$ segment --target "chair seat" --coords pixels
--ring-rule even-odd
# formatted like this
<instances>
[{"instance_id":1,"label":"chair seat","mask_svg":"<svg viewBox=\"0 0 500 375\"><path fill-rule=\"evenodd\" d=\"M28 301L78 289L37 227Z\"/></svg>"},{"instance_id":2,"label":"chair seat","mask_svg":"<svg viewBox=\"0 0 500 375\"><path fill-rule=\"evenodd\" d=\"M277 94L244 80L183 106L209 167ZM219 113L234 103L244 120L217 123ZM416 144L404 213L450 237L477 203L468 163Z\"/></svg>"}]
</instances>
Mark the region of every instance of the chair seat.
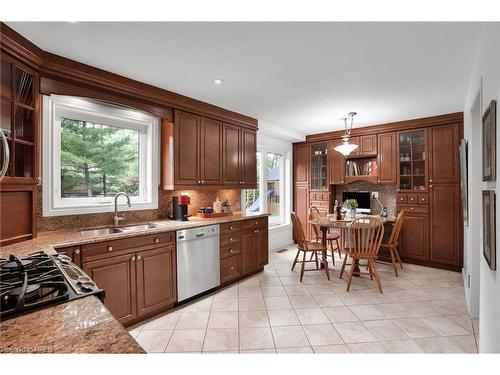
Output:
<instances>
[{"instance_id":1,"label":"chair seat","mask_svg":"<svg viewBox=\"0 0 500 375\"><path fill-rule=\"evenodd\" d=\"M336 240L340 238L340 234L336 233L327 233L327 240Z\"/></svg>"},{"instance_id":2,"label":"chair seat","mask_svg":"<svg viewBox=\"0 0 500 375\"><path fill-rule=\"evenodd\" d=\"M326 249L327 248L320 243L321 242L315 242L309 241L308 240L307 245L308 248L306 249L298 248L302 251L325 251Z\"/></svg>"}]
</instances>

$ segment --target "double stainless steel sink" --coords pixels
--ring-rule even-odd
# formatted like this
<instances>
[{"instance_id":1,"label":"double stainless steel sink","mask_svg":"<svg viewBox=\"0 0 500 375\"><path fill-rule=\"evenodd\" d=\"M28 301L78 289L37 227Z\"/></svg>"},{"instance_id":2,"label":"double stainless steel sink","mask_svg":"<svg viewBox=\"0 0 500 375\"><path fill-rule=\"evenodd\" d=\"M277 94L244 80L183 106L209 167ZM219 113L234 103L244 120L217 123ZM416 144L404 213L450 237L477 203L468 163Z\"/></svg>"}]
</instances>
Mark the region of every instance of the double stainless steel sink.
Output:
<instances>
[{"instance_id":1,"label":"double stainless steel sink","mask_svg":"<svg viewBox=\"0 0 500 375\"><path fill-rule=\"evenodd\" d=\"M147 230L160 228L161 226L157 224L153 223L148 223L144 224L140 224L120 227L109 227L97 229L93 229L81 231L80 234L85 237L96 237L119 233L125 233L146 231Z\"/></svg>"}]
</instances>

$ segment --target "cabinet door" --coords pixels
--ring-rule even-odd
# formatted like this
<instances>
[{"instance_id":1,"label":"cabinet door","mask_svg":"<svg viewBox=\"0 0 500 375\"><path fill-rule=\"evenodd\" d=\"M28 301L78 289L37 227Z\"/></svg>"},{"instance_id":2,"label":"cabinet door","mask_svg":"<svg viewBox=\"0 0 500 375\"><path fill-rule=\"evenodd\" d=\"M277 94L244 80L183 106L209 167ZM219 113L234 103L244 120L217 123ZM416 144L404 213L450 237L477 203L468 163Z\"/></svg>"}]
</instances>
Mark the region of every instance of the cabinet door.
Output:
<instances>
[{"instance_id":1,"label":"cabinet door","mask_svg":"<svg viewBox=\"0 0 500 375\"><path fill-rule=\"evenodd\" d=\"M95 261L83 263L83 269L94 281L98 287L104 289L105 293L105 298L104 303L113 316L123 324L136 318L136 274L135 255L127 254L129 255L116 256Z\"/></svg>"},{"instance_id":2,"label":"cabinet door","mask_svg":"<svg viewBox=\"0 0 500 375\"><path fill-rule=\"evenodd\" d=\"M137 253L136 258L137 286L137 310L139 316L147 314L175 303L176 295L175 268L175 248L171 246Z\"/></svg>"},{"instance_id":3,"label":"cabinet door","mask_svg":"<svg viewBox=\"0 0 500 375\"><path fill-rule=\"evenodd\" d=\"M239 128L233 125L224 123L223 126L223 185L240 185L240 139Z\"/></svg>"},{"instance_id":4,"label":"cabinet door","mask_svg":"<svg viewBox=\"0 0 500 375\"><path fill-rule=\"evenodd\" d=\"M401 239L399 247L399 251L402 257L409 259L420 260L429 260L429 214L413 214L411 215L407 213L405 216L401 234L400 233Z\"/></svg>"},{"instance_id":5,"label":"cabinet door","mask_svg":"<svg viewBox=\"0 0 500 375\"><path fill-rule=\"evenodd\" d=\"M377 155L377 136L378 135L374 134L373 135L369 135L361 136L359 146L361 156L362 155L370 156L371 155Z\"/></svg>"},{"instance_id":6,"label":"cabinet door","mask_svg":"<svg viewBox=\"0 0 500 375\"><path fill-rule=\"evenodd\" d=\"M459 125L454 124L452 125L431 128L429 131L429 151L430 155L429 184L450 183L460 183L459 143Z\"/></svg>"},{"instance_id":7,"label":"cabinet door","mask_svg":"<svg viewBox=\"0 0 500 375\"><path fill-rule=\"evenodd\" d=\"M293 174L294 182L300 184L300 183L307 184L309 180L308 178L309 162L308 163L309 157L309 144L300 144L298 145L294 145L293 150Z\"/></svg>"},{"instance_id":8,"label":"cabinet door","mask_svg":"<svg viewBox=\"0 0 500 375\"><path fill-rule=\"evenodd\" d=\"M255 271L256 267L256 237L255 233L256 229L247 229L241 232L241 248L242 274L247 274Z\"/></svg>"},{"instance_id":9,"label":"cabinet door","mask_svg":"<svg viewBox=\"0 0 500 375\"><path fill-rule=\"evenodd\" d=\"M345 178L345 157L341 153L334 150L335 147L342 144L342 140L333 140L329 142L329 152L330 174L329 172L330 178L330 184L340 185L344 184Z\"/></svg>"},{"instance_id":10,"label":"cabinet door","mask_svg":"<svg viewBox=\"0 0 500 375\"><path fill-rule=\"evenodd\" d=\"M256 237L256 257L257 267L262 267L268 264L269 262L268 238L268 228L259 228Z\"/></svg>"},{"instance_id":11,"label":"cabinet door","mask_svg":"<svg viewBox=\"0 0 500 375\"><path fill-rule=\"evenodd\" d=\"M308 202L308 185L296 185L294 191L294 209L300 221L303 228L304 234L306 238L309 238L308 233L308 209L309 211Z\"/></svg>"},{"instance_id":12,"label":"cabinet door","mask_svg":"<svg viewBox=\"0 0 500 375\"><path fill-rule=\"evenodd\" d=\"M36 222L37 186L33 185L10 185L8 186L1 186L0 193L0 246L2 246L36 237Z\"/></svg>"},{"instance_id":13,"label":"cabinet door","mask_svg":"<svg viewBox=\"0 0 500 375\"><path fill-rule=\"evenodd\" d=\"M397 183L397 160L396 139L396 135L393 131L390 133L378 134L378 183Z\"/></svg>"},{"instance_id":14,"label":"cabinet door","mask_svg":"<svg viewBox=\"0 0 500 375\"><path fill-rule=\"evenodd\" d=\"M430 188L431 193L430 210L431 214L430 243L430 257L433 262L442 263L459 266L461 266L462 260L461 227L461 208L460 187L458 184L446 185L438 185L433 184Z\"/></svg>"},{"instance_id":15,"label":"cabinet door","mask_svg":"<svg viewBox=\"0 0 500 375\"><path fill-rule=\"evenodd\" d=\"M358 147L350 153L350 156L357 156L361 154L361 148L360 141L360 137L350 137L350 139L349 143L352 144L358 145ZM341 144L341 141L340 142Z\"/></svg>"},{"instance_id":16,"label":"cabinet door","mask_svg":"<svg viewBox=\"0 0 500 375\"><path fill-rule=\"evenodd\" d=\"M241 159L240 173L241 183L244 188L256 188L257 179L256 160L256 132L252 130L240 129L241 137Z\"/></svg>"},{"instance_id":17,"label":"cabinet door","mask_svg":"<svg viewBox=\"0 0 500 375\"><path fill-rule=\"evenodd\" d=\"M222 158L222 124L218 121L202 117L200 123L200 179L203 185L221 185Z\"/></svg>"},{"instance_id":18,"label":"cabinet door","mask_svg":"<svg viewBox=\"0 0 500 375\"><path fill-rule=\"evenodd\" d=\"M175 184L184 185L198 185L200 171L199 170L199 124L200 120L199 116L180 111L175 111L175 123L174 127L175 139L174 141L175 163L174 167L175 171Z\"/></svg>"}]
</instances>

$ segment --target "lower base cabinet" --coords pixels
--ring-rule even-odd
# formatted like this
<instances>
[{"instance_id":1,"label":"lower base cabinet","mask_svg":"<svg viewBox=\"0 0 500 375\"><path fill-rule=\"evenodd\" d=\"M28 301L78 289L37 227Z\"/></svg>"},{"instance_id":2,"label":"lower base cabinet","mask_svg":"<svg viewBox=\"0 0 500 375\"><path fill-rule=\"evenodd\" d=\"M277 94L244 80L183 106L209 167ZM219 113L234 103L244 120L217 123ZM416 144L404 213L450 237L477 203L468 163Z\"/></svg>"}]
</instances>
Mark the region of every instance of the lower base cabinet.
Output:
<instances>
[{"instance_id":1,"label":"lower base cabinet","mask_svg":"<svg viewBox=\"0 0 500 375\"><path fill-rule=\"evenodd\" d=\"M401 231L399 251L401 256L406 259L425 261L429 259L429 214L409 214L407 213L404 218L403 226Z\"/></svg>"}]
</instances>

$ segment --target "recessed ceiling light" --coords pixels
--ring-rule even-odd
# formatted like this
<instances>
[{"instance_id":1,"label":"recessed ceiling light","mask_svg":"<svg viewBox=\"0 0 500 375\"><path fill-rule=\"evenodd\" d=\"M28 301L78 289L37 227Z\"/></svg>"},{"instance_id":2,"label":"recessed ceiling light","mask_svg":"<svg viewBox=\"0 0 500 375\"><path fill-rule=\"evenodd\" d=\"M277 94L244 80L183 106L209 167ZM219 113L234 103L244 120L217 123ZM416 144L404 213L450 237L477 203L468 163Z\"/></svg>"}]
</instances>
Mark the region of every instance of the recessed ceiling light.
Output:
<instances>
[{"instance_id":1,"label":"recessed ceiling light","mask_svg":"<svg viewBox=\"0 0 500 375\"><path fill-rule=\"evenodd\" d=\"M224 80L220 78L215 78L217 79L213 79L213 83L217 85L220 85L224 83Z\"/></svg>"}]
</instances>

